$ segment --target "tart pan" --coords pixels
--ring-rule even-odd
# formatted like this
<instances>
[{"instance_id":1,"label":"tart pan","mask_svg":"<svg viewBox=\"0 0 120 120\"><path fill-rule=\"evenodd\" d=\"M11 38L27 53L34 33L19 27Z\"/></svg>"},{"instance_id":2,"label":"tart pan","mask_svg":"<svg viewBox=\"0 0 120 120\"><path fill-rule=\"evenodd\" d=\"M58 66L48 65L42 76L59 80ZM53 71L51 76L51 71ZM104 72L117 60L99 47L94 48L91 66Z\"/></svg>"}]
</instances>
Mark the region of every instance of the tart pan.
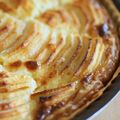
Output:
<instances>
[{"instance_id":1,"label":"tart pan","mask_svg":"<svg viewBox=\"0 0 120 120\"><path fill-rule=\"evenodd\" d=\"M113 77L110 82L106 88L106 90L105 90L103 95L95 101L86 109L80 114L75 117L74 119L77 120L83 120L87 119L92 116L92 115L98 111L105 105L119 92L120 88L120 65L118 65L118 67L116 71L113 76ZM113 20L117 30L119 38L120 40L120 11L119 13L120 7L120 1L118 0L113 0L115 1L109 0L99 0L105 7L107 9Z\"/></svg>"},{"instance_id":2,"label":"tart pan","mask_svg":"<svg viewBox=\"0 0 120 120\"><path fill-rule=\"evenodd\" d=\"M98 111L105 105L117 94L120 89L120 73L114 80L110 86L106 89L103 95L94 102L86 109L79 115L78 114L75 118L75 120L85 120L90 117L95 113Z\"/></svg>"}]
</instances>

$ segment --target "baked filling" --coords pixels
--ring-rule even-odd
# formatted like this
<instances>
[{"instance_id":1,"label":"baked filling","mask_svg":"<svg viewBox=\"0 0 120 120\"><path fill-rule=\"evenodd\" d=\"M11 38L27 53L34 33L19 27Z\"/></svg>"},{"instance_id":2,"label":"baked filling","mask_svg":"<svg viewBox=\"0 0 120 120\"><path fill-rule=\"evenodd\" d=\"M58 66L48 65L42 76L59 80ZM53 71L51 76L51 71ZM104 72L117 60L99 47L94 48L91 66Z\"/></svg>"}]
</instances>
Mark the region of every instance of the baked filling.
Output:
<instances>
[{"instance_id":1,"label":"baked filling","mask_svg":"<svg viewBox=\"0 0 120 120\"><path fill-rule=\"evenodd\" d=\"M116 32L111 18L104 7L96 0L0 0L0 120L58 120L65 119L65 120L73 118L76 114L84 109L92 102L98 98L102 94L104 89L110 80L116 68L119 55L119 45Z\"/></svg>"}]
</instances>

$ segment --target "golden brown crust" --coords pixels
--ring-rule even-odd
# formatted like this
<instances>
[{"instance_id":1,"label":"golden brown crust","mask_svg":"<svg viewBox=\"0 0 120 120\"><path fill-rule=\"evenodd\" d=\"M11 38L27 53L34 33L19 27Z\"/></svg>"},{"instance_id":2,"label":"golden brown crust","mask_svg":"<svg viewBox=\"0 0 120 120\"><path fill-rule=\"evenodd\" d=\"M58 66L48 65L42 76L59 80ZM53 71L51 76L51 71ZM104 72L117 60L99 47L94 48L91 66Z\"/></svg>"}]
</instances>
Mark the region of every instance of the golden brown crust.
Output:
<instances>
[{"instance_id":1,"label":"golden brown crust","mask_svg":"<svg viewBox=\"0 0 120 120\"><path fill-rule=\"evenodd\" d=\"M117 67L120 54L119 52L120 48L119 43L118 36L112 20L104 6L96 0L60 0L52 2L49 0L44 1L40 0L1 0L0 7L0 101L0 120L27 120L37 120L35 119L43 120L70 119L83 110L90 104L100 96L101 96L106 87L111 83L111 79ZM103 2L109 5L108 11L116 11L111 2L106 0ZM116 23L119 24L119 13L115 12L117 14L113 14L113 18L117 18Z\"/></svg>"}]
</instances>

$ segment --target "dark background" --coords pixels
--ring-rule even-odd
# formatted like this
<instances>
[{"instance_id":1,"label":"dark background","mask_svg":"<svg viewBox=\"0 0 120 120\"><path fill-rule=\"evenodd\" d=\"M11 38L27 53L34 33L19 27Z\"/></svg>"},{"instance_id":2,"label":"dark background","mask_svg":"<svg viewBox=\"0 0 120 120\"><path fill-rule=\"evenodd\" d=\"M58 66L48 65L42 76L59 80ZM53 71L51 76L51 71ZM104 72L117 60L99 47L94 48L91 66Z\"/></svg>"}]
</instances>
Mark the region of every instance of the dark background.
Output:
<instances>
[{"instance_id":1,"label":"dark background","mask_svg":"<svg viewBox=\"0 0 120 120\"><path fill-rule=\"evenodd\" d=\"M119 10L120 12L120 0L113 0L116 6Z\"/></svg>"}]
</instances>

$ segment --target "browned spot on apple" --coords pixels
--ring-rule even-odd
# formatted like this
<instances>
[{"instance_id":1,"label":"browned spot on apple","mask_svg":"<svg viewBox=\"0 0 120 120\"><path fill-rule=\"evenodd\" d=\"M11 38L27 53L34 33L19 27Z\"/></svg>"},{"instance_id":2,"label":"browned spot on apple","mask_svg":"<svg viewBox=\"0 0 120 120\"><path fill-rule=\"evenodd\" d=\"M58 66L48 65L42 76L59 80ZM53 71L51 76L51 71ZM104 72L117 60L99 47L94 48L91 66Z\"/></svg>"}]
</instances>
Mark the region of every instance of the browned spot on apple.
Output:
<instances>
[{"instance_id":1,"label":"browned spot on apple","mask_svg":"<svg viewBox=\"0 0 120 120\"><path fill-rule=\"evenodd\" d=\"M4 78L8 77L7 73L3 72L0 72L0 78Z\"/></svg>"},{"instance_id":2,"label":"browned spot on apple","mask_svg":"<svg viewBox=\"0 0 120 120\"><path fill-rule=\"evenodd\" d=\"M0 9L1 9L6 12L10 12L15 10L10 6L1 1L0 2Z\"/></svg>"},{"instance_id":3,"label":"browned spot on apple","mask_svg":"<svg viewBox=\"0 0 120 120\"><path fill-rule=\"evenodd\" d=\"M50 42L47 46L47 48L51 50L53 52L55 52L56 48L56 45L55 45L51 43Z\"/></svg>"},{"instance_id":4,"label":"browned spot on apple","mask_svg":"<svg viewBox=\"0 0 120 120\"><path fill-rule=\"evenodd\" d=\"M14 62L9 65L10 67L17 68L21 66L22 65L22 61L18 60Z\"/></svg>"},{"instance_id":5,"label":"browned spot on apple","mask_svg":"<svg viewBox=\"0 0 120 120\"><path fill-rule=\"evenodd\" d=\"M28 70L32 70L33 71L37 69L38 69L39 65L38 65L37 61L27 61L26 63L25 61L25 66L26 66Z\"/></svg>"}]
</instances>

